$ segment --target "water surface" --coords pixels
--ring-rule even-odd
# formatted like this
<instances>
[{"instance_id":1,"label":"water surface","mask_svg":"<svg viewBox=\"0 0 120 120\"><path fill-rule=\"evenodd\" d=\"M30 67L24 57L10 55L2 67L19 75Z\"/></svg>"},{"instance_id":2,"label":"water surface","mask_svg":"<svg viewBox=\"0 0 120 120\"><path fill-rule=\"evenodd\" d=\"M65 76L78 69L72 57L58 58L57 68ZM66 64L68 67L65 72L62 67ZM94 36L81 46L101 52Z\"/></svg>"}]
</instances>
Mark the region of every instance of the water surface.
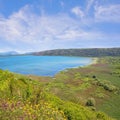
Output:
<instances>
[{"instance_id":1,"label":"water surface","mask_svg":"<svg viewBox=\"0 0 120 120\"><path fill-rule=\"evenodd\" d=\"M0 57L0 69L9 70L13 72L24 74L31 74L45 76L53 76L57 73L62 70L64 70L68 68L71 68L80 66L84 66L90 64L92 62L92 58L82 57L73 57L57 56L37 56L28 55L24 56L8 56Z\"/></svg>"}]
</instances>

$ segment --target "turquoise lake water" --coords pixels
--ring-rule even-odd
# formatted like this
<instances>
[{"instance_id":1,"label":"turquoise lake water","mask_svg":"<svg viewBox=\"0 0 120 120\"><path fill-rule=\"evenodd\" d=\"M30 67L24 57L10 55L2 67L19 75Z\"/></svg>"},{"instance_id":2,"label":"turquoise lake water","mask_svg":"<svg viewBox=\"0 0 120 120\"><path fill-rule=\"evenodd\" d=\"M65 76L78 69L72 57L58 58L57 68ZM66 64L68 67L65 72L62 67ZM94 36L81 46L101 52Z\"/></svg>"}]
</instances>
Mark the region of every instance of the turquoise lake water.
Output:
<instances>
[{"instance_id":1,"label":"turquoise lake water","mask_svg":"<svg viewBox=\"0 0 120 120\"><path fill-rule=\"evenodd\" d=\"M90 64L92 62L92 58L82 57L73 57L57 56L35 56L30 55L26 56L8 56L0 57L0 69L6 70L10 70L10 71L22 74L31 74L43 76L53 76L60 71L64 70L68 68L72 68L76 67L83 66Z\"/></svg>"}]
</instances>

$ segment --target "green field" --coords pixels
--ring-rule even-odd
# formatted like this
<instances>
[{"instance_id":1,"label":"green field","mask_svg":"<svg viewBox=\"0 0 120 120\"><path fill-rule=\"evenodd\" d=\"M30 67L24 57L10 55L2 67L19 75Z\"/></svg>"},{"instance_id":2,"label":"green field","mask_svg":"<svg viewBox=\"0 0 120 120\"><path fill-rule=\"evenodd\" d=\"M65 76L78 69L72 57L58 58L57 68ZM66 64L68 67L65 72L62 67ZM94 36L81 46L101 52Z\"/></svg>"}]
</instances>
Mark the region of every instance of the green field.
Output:
<instances>
[{"instance_id":1,"label":"green field","mask_svg":"<svg viewBox=\"0 0 120 120\"><path fill-rule=\"evenodd\" d=\"M106 57L102 58L97 58L97 63L84 67L74 68L76 69L68 69L60 72L53 77L43 77L28 75L30 76L25 76L9 72L10 71L4 71L0 70L0 120L110 120L115 119L120 120L120 57Z\"/></svg>"}]
</instances>

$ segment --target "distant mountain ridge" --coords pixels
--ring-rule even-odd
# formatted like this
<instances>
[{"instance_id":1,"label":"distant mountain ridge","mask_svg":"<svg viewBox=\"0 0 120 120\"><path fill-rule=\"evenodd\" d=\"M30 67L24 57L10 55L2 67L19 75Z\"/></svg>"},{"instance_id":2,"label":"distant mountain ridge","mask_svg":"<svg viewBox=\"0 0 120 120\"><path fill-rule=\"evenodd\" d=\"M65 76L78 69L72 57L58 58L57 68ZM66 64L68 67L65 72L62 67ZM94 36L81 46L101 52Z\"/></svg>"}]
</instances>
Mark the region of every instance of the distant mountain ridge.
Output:
<instances>
[{"instance_id":1,"label":"distant mountain ridge","mask_svg":"<svg viewBox=\"0 0 120 120\"><path fill-rule=\"evenodd\" d=\"M19 53L15 51L10 51L6 52L0 52L0 55L4 56L9 55L18 55Z\"/></svg>"},{"instance_id":2,"label":"distant mountain ridge","mask_svg":"<svg viewBox=\"0 0 120 120\"><path fill-rule=\"evenodd\" d=\"M61 49L49 50L38 52L34 52L33 55L44 56L50 55L51 56L76 56L91 57L95 57L110 56L120 56L120 48L85 48L87 49L83 48L85 49Z\"/></svg>"}]
</instances>

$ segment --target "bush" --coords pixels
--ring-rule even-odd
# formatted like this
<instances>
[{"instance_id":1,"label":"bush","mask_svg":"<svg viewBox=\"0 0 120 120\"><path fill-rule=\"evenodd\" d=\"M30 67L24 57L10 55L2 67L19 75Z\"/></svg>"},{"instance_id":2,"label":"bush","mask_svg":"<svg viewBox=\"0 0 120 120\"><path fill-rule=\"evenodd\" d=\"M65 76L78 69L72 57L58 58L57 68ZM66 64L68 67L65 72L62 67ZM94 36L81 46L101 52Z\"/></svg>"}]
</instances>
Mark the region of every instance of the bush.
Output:
<instances>
[{"instance_id":1,"label":"bush","mask_svg":"<svg viewBox=\"0 0 120 120\"><path fill-rule=\"evenodd\" d=\"M106 90L110 92L115 91L119 90L118 89L117 87L113 85L109 82L108 81L104 81L96 80L96 85L101 86Z\"/></svg>"},{"instance_id":2,"label":"bush","mask_svg":"<svg viewBox=\"0 0 120 120\"><path fill-rule=\"evenodd\" d=\"M86 101L86 106L95 106L95 102L96 103L94 98L88 98L87 103Z\"/></svg>"},{"instance_id":3,"label":"bush","mask_svg":"<svg viewBox=\"0 0 120 120\"><path fill-rule=\"evenodd\" d=\"M95 74L94 76L93 74L92 78L96 78Z\"/></svg>"},{"instance_id":4,"label":"bush","mask_svg":"<svg viewBox=\"0 0 120 120\"><path fill-rule=\"evenodd\" d=\"M105 91L106 90L107 90L111 92L117 90L117 88L115 86L106 84L104 86Z\"/></svg>"}]
</instances>

